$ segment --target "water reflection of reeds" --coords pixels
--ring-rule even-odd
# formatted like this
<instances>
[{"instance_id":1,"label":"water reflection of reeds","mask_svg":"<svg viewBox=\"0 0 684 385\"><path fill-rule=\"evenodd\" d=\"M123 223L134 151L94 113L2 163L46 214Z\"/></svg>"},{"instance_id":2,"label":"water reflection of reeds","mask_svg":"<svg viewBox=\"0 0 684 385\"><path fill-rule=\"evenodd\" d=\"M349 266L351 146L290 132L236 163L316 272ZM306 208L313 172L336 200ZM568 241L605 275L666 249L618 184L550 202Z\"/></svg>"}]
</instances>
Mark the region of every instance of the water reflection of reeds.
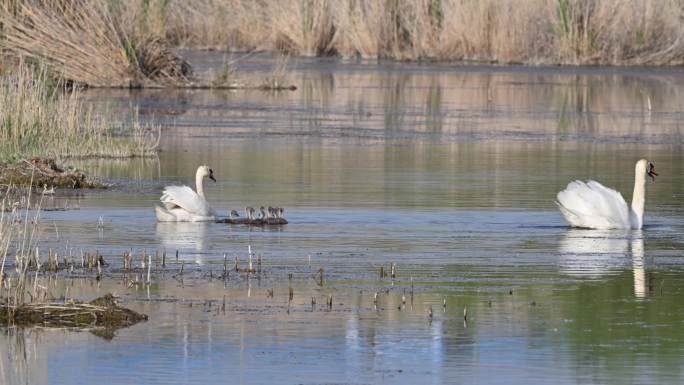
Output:
<instances>
[{"instance_id":1,"label":"water reflection of reeds","mask_svg":"<svg viewBox=\"0 0 684 385\"><path fill-rule=\"evenodd\" d=\"M682 131L679 122L681 106L680 78L673 73L653 74L636 70L616 72L601 70L576 70L568 71L548 69L537 71L520 69L502 70L483 67L427 67L393 64L372 66L368 64L313 62L302 59L292 65L291 79L299 86L295 92L227 91L168 92L150 91L132 93L132 100L139 105L142 112L149 111L161 119L171 115L178 128L199 126L216 134L230 134L237 130L255 129L286 134L296 132L302 134L324 131L334 133L341 127L345 127L344 136L373 132L379 137L390 137L394 135L439 133L457 138L471 137L548 140L605 140L623 142L682 143ZM262 76L263 69L255 69L252 76ZM249 63L245 63L243 71L249 71ZM258 58L256 64L266 59Z\"/></svg>"},{"instance_id":2,"label":"water reflection of reeds","mask_svg":"<svg viewBox=\"0 0 684 385\"><path fill-rule=\"evenodd\" d=\"M73 159L67 160L68 166L83 170L87 170L90 176L98 178L115 179L150 180L155 180L161 178L160 169L160 163L157 157L149 158L111 159L103 159L99 158L93 159Z\"/></svg>"}]
</instances>

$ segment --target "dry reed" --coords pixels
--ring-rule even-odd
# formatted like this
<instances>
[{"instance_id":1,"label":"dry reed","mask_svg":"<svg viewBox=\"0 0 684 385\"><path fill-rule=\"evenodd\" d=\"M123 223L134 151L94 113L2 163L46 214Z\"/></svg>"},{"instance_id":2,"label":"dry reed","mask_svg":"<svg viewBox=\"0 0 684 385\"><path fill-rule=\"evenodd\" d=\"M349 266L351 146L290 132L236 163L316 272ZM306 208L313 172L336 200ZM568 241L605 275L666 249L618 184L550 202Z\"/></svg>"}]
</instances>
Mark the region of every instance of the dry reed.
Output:
<instances>
[{"instance_id":1,"label":"dry reed","mask_svg":"<svg viewBox=\"0 0 684 385\"><path fill-rule=\"evenodd\" d=\"M11 72L0 78L0 161L10 161L37 156L54 158L85 157L116 157L116 158L155 155L158 138L157 130L141 123L135 115L127 121L116 120L113 116L105 111L97 111L94 106L83 101L78 90L67 92L60 87L52 84L45 69L35 69L20 63Z\"/></svg>"},{"instance_id":2,"label":"dry reed","mask_svg":"<svg viewBox=\"0 0 684 385\"><path fill-rule=\"evenodd\" d=\"M97 87L128 87L153 86L184 83L190 72L190 66L167 47L163 38L150 29L150 22L142 22L141 19L150 20L149 13L145 8L133 7L133 2L114 3L103 0L84 1L78 0L47 1L26 0L3 3L0 7L0 23L3 27L3 37L0 41L0 49L13 56L30 58L49 65L54 72L69 80Z\"/></svg>"},{"instance_id":3,"label":"dry reed","mask_svg":"<svg viewBox=\"0 0 684 385\"><path fill-rule=\"evenodd\" d=\"M267 77L262 84L261 88L271 90L288 89L292 86L286 85L286 78L288 71L289 56L285 55L280 55L275 61L272 72L271 76Z\"/></svg>"},{"instance_id":4,"label":"dry reed","mask_svg":"<svg viewBox=\"0 0 684 385\"><path fill-rule=\"evenodd\" d=\"M21 202L16 200L16 194L12 193L13 188L9 187L2 196L2 207L12 207L11 211L0 210L0 253L2 260L0 267L0 303L4 296L6 304L16 306L24 303L26 294L31 294L27 287L29 268L34 259L34 252L39 233L38 226L42 199L32 205L32 188L26 189L26 193L21 195ZM14 255L13 267L16 272L16 282L8 281L7 267L9 263L7 259L11 251ZM21 210L21 203L25 204L25 210Z\"/></svg>"},{"instance_id":5,"label":"dry reed","mask_svg":"<svg viewBox=\"0 0 684 385\"><path fill-rule=\"evenodd\" d=\"M677 65L684 62L684 25L680 21L684 16L684 0L619 0L602 2L594 0L398 0L384 1L328 0L292 0L261 2L246 0L198 0L191 3L179 0L167 0L165 4L165 26L156 29L164 32L167 38L187 46L209 46L232 50L269 49L305 56L336 54L344 57L387 58L406 60L471 60L502 63L555 64L658 65Z\"/></svg>"}]
</instances>

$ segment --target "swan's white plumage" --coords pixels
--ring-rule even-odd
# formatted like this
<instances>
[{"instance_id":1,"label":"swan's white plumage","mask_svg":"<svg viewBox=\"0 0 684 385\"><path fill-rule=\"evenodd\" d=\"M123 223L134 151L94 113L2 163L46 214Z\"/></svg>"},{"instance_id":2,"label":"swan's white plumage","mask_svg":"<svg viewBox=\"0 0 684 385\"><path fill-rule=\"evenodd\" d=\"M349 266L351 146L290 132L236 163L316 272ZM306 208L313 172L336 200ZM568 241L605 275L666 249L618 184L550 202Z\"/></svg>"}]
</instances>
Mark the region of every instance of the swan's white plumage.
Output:
<instances>
[{"instance_id":1,"label":"swan's white plumage","mask_svg":"<svg viewBox=\"0 0 684 385\"><path fill-rule=\"evenodd\" d=\"M169 209L162 207L156 206L155 208L157 220L160 222L196 222L215 221L215 215L204 216L191 213L181 208Z\"/></svg>"},{"instance_id":2,"label":"swan's white plumage","mask_svg":"<svg viewBox=\"0 0 684 385\"><path fill-rule=\"evenodd\" d=\"M211 171L207 166L200 166L197 171L196 178L197 192L186 186L167 186L164 190L160 200L164 207L155 206L156 219L161 222L190 222L211 221L215 220L215 213L206 200L203 195L202 183L204 176L209 176L213 178Z\"/></svg>"},{"instance_id":3,"label":"swan's white plumage","mask_svg":"<svg viewBox=\"0 0 684 385\"><path fill-rule=\"evenodd\" d=\"M591 180L586 183L579 181L570 182L566 188L557 194L557 203L561 212L569 224L574 227L605 230L610 229L641 229L643 225L643 217L645 201L645 191L646 177L648 176L654 179L657 174L652 163L645 159L640 159L635 166L635 181L631 207L629 207L620 193L597 182Z\"/></svg>"},{"instance_id":4,"label":"swan's white plumage","mask_svg":"<svg viewBox=\"0 0 684 385\"><path fill-rule=\"evenodd\" d=\"M557 203L561 211L570 225L574 227L598 229L631 229L630 212L624 199L620 193L595 181L582 182L578 180L569 183L566 189L557 194Z\"/></svg>"},{"instance_id":5,"label":"swan's white plumage","mask_svg":"<svg viewBox=\"0 0 684 385\"><path fill-rule=\"evenodd\" d=\"M210 207L207 201L188 186L167 186L163 192L160 199L166 209L171 210L177 208L181 208L190 213L200 216L209 216L213 215Z\"/></svg>"}]
</instances>

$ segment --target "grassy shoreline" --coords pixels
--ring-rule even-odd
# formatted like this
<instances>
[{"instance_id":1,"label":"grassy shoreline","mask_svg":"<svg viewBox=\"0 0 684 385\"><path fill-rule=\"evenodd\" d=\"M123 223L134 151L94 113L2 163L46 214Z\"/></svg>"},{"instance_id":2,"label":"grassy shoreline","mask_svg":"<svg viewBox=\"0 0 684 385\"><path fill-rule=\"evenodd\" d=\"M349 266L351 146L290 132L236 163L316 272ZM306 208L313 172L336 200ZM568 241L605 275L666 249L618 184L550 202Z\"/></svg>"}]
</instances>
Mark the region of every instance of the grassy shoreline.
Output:
<instances>
[{"instance_id":1,"label":"grassy shoreline","mask_svg":"<svg viewBox=\"0 0 684 385\"><path fill-rule=\"evenodd\" d=\"M115 117L113 113L97 109L83 100L78 89L67 90L59 82L54 83L47 70L20 63L0 77L0 162L9 163L34 157L47 157L59 159L89 157L126 158L140 156L152 156L156 154L159 136L158 129L141 123L136 115L123 120Z\"/></svg>"}]
</instances>

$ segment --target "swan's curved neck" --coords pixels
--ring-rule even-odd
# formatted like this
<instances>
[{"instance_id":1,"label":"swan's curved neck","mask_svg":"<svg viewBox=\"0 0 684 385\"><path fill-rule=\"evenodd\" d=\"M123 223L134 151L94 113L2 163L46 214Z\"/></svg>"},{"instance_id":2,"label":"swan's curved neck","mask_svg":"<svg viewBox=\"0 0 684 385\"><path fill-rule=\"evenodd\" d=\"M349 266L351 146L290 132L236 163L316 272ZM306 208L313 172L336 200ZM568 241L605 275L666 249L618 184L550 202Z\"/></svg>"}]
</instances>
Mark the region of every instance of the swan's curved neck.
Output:
<instances>
[{"instance_id":1,"label":"swan's curved neck","mask_svg":"<svg viewBox=\"0 0 684 385\"><path fill-rule=\"evenodd\" d=\"M205 198L204 192L203 189L203 179L204 177L202 173L201 174L201 169L198 169L196 175L196 188L198 195L199 195L203 198Z\"/></svg>"},{"instance_id":2,"label":"swan's curved neck","mask_svg":"<svg viewBox=\"0 0 684 385\"><path fill-rule=\"evenodd\" d=\"M640 170L638 166L635 171L635 181L631 207L631 223L633 229L641 229L643 224L643 218L645 202L645 186L646 182L645 175L645 170Z\"/></svg>"}]
</instances>

